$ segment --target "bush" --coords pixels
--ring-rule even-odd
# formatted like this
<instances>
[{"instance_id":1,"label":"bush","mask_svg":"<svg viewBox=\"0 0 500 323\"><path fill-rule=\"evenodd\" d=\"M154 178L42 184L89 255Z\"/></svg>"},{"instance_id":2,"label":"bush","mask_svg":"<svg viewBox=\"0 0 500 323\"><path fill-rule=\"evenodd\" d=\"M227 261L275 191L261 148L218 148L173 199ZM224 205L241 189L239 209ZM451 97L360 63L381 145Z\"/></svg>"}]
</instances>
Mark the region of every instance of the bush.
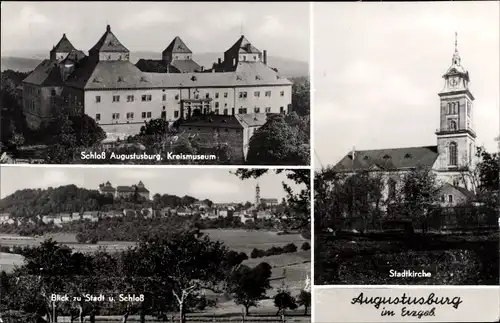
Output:
<instances>
[{"instance_id":1,"label":"bush","mask_svg":"<svg viewBox=\"0 0 500 323\"><path fill-rule=\"evenodd\" d=\"M310 243L309 245L309 241L308 243L307 241L303 243L301 247L301 250L306 251L310 250L311 248Z\"/></svg>"},{"instance_id":2,"label":"bush","mask_svg":"<svg viewBox=\"0 0 500 323\"><path fill-rule=\"evenodd\" d=\"M283 247L283 252L286 253L292 253L297 251L297 246L295 244L291 243L286 245Z\"/></svg>"}]
</instances>

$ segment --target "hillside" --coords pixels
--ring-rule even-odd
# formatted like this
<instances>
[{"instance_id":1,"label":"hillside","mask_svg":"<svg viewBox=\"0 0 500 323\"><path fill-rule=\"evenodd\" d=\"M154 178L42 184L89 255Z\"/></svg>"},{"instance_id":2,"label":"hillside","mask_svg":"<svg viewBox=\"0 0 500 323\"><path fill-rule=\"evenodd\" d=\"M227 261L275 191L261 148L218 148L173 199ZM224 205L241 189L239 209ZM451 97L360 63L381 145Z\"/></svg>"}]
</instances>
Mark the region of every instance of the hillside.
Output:
<instances>
[{"instance_id":1,"label":"hillside","mask_svg":"<svg viewBox=\"0 0 500 323\"><path fill-rule=\"evenodd\" d=\"M13 52L1 57L1 70L4 71L9 69L22 72L27 72L33 70L43 59L48 58L48 53L38 52L33 51L31 52ZM280 57L274 56L268 56L268 64L277 69L283 76L293 78L307 76L309 75L309 67L308 63ZM220 57L224 57L222 53L200 53L198 54L193 54L194 58L198 63L206 68L211 68L212 64ZM135 64L139 58L150 59L161 59L161 53L151 52L147 52L132 52L130 58L131 62Z\"/></svg>"}]
</instances>

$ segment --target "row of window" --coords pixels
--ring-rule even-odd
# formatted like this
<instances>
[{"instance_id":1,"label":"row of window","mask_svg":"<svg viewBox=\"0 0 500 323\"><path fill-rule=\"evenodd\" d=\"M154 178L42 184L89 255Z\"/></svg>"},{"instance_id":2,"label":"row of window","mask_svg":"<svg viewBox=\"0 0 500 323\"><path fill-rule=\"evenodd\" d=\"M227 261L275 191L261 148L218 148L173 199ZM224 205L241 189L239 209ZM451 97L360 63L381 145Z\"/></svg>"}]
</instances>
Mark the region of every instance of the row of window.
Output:
<instances>
[{"instance_id":1,"label":"row of window","mask_svg":"<svg viewBox=\"0 0 500 323\"><path fill-rule=\"evenodd\" d=\"M142 119L151 118L152 118L152 112L142 112L141 115ZM134 119L134 112L130 112L126 113L126 118L127 120ZM119 120L120 118L120 113L112 113L112 120ZM101 119L101 114L99 113L97 113L95 119L96 121L100 121ZM166 118L166 111L162 111L162 117L165 118ZM178 116L178 111L175 111L174 114L177 119Z\"/></svg>"},{"instance_id":2,"label":"row of window","mask_svg":"<svg viewBox=\"0 0 500 323\"><path fill-rule=\"evenodd\" d=\"M141 98L142 101L151 101L153 96L149 95L142 95ZM113 95L113 102L120 102L120 95ZM127 102L134 102L134 95L127 95ZM247 98L247 92L239 92L239 98ZM95 96L95 103L101 103L101 96ZM265 91L265 97L271 97L271 91ZM255 91L254 94L255 97L260 97L260 91ZM199 93L194 93L194 99L200 99ZM168 100L166 94L162 94L162 101ZM206 93L204 98L209 99L210 97L210 93ZM284 98L284 91L280 91L280 96ZM219 94L217 91L215 94L215 99L219 98ZM224 98L228 98L228 92L224 92ZM179 94L175 95L175 100L179 100Z\"/></svg>"},{"instance_id":3,"label":"row of window","mask_svg":"<svg viewBox=\"0 0 500 323\"><path fill-rule=\"evenodd\" d=\"M450 115L458 114L459 112L459 106L460 106L459 102L451 102L447 104L447 114Z\"/></svg>"}]
</instances>

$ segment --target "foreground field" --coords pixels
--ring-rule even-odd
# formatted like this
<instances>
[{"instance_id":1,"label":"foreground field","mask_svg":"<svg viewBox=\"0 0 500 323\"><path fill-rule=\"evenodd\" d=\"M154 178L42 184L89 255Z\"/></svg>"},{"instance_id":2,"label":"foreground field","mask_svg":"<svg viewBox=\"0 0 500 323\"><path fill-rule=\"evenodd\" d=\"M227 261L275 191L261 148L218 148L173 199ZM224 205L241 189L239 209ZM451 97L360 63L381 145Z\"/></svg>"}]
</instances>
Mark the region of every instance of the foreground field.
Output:
<instances>
[{"instance_id":1,"label":"foreground field","mask_svg":"<svg viewBox=\"0 0 500 323\"><path fill-rule=\"evenodd\" d=\"M375 234L334 236L325 233L316 235L315 252L315 284L399 284L448 285L498 285L499 279L499 232L491 232L476 235L470 234L465 235L455 234L416 234L410 237L400 233L379 233ZM420 278L416 277L390 277L390 270L395 270L401 272L405 270L424 271L431 273L431 277Z\"/></svg>"}]
</instances>

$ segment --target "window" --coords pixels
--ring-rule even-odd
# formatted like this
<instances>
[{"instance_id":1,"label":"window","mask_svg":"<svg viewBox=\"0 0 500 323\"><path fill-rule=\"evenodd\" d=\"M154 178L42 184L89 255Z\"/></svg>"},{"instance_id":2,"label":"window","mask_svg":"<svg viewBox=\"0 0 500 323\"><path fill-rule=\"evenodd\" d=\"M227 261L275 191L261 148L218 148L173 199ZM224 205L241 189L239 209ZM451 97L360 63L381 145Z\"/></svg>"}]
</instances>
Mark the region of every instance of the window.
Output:
<instances>
[{"instance_id":1,"label":"window","mask_svg":"<svg viewBox=\"0 0 500 323\"><path fill-rule=\"evenodd\" d=\"M452 120L450 120L449 123L449 130L452 131L457 130L457 125L456 121Z\"/></svg>"},{"instance_id":2,"label":"window","mask_svg":"<svg viewBox=\"0 0 500 323\"><path fill-rule=\"evenodd\" d=\"M142 95L141 99L143 100L141 101L150 101L152 100L152 96L150 95Z\"/></svg>"},{"instance_id":3,"label":"window","mask_svg":"<svg viewBox=\"0 0 500 323\"><path fill-rule=\"evenodd\" d=\"M444 203L446 202L446 198L445 195L442 195L441 198L441 202Z\"/></svg>"},{"instance_id":4,"label":"window","mask_svg":"<svg viewBox=\"0 0 500 323\"><path fill-rule=\"evenodd\" d=\"M283 106L281 106L280 109L280 113L285 113L285 110Z\"/></svg>"},{"instance_id":5,"label":"window","mask_svg":"<svg viewBox=\"0 0 500 323\"><path fill-rule=\"evenodd\" d=\"M271 112L271 108L270 107L266 107L265 110L266 113L270 113Z\"/></svg>"},{"instance_id":6,"label":"window","mask_svg":"<svg viewBox=\"0 0 500 323\"><path fill-rule=\"evenodd\" d=\"M390 178L388 181L388 198L390 199L394 199L396 195L396 181L394 179Z\"/></svg>"},{"instance_id":7,"label":"window","mask_svg":"<svg viewBox=\"0 0 500 323\"><path fill-rule=\"evenodd\" d=\"M215 108L219 108L219 102L215 102Z\"/></svg>"},{"instance_id":8,"label":"window","mask_svg":"<svg viewBox=\"0 0 500 323\"><path fill-rule=\"evenodd\" d=\"M162 97L162 101L166 101L166 94L163 94Z\"/></svg>"},{"instance_id":9,"label":"window","mask_svg":"<svg viewBox=\"0 0 500 323\"><path fill-rule=\"evenodd\" d=\"M247 98L247 92L239 92L239 98Z\"/></svg>"},{"instance_id":10,"label":"window","mask_svg":"<svg viewBox=\"0 0 500 323\"><path fill-rule=\"evenodd\" d=\"M259 91L255 91L254 94L255 97L260 97L260 92Z\"/></svg>"},{"instance_id":11,"label":"window","mask_svg":"<svg viewBox=\"0 0 500 323\"><path fill-rule=\"evenodd\" d=\"M166 111L162 111L161 113L161 117L162 119L166 119L167 115L166 116Z\"/></svg>"},{"instance_id":12,"label":"window","mask_svg":"<svg viewBox=\"0 0 500 323\"><path fill-rule=\"evenodd\" d=\"M152 114L151 112L147 112L147 118L151 118Z\"/></svg>"},{"instance_id":13,"label":"window","mask_svg":"<svg viewBox=\"0 0 500 323\"><path fill-rule=\"evenodd\" d=\"M449 165L454 166L458 165L457 164L457 145L455 142L451 142L453 143L450 143L448 148L449 152L448 151L449 157Z\"/></svg>"},{"instance_id":14,"label":"window","mask_svg":"<svg viewBox=\"0 0 500 323\"><path fill-rule=\"evenodd\" d=\"M214 112L217 116L219 113L219 109L215 109Z\"/></svg>"},{"instance_id":15,"label":"window","mask_svg":"<svg viewBox=\"0 0 500 323\"><path fill-rule=\"evenodd\" d=\"M195 93L194 96L195 99L199 99L199 93Z\"/></svg>"},{"instance_id":16,"label":"window","mask_svg":"<svg viewBox=\"0 0 500 323\"><path fill-rule=\"evenodd\" d=\"M208 93L206 93L205 96L206 99L210 98L210 94Z\"/></svg>"},{"instance_id":17,"label":"window","mask_svg":"<svg viewBox=\"0 0 500 323\"><path fill-rule=\"evenodd\" d=\"M224 92L224 98L227 98L228 96L228 92Z\"/></svg>"},{"instance_id":18,"label":"window","mask_svg":"<svg viewBox=\"0 0 500 323\"><path fill-rule=\"evenodd\" d=\"M271 97L271 91L266 91L265 94L266 97Z\"/></svg>"},{"instance_id":19,"label":"window","mask_svg":"<svg viewBox=\"0 0 500 323\"><path fill-rule=\"evenodd\" d=\"M226 115L228 115L228 109L227 108L223 110L223 114Z\"/></svg>"},{"instance_id":20,"label":"window","mask_svg":"<svg viewBox=\"0 0 500 323\"><path fill-rule=\"evenodd\" d=\"M118 95L113 95L113 102L119 102L120 100L120 96Z\"/></svg>"},{"instance_id":21,"label":"window","mask_svg":"<svg viewBox=\"0 0 500 323\"><path fill-rule=\"evenodd\" d=\"M226 104L225 102L224 107L227 107L227 103Z\"/></svg>"},{"instance_id":22,"label":"window","mask_svg":"<svg viewBox=\"0 0 500 323\"><path fill-rule=\"evenodd\" d=\"M127 98L127 102L134 102L134 95L128 95Z\"/></svg>"},{"instance_id":23,"label":"window","mask_svg":"<svg viewBox=\"0 0 500 323\"><path fill-rule=\"evenodd\" d=\"M453 197L450 193L448 196L448 201L449 203L453 203Z\"/></svg>"},{"instance_id":24,"label":"window","mask_svg":"<svg viewBox=\"0 0 500 323\"><path fill-rule=\"evenodd\" d=\"M219 98L219 93L217 92L216 91L215 96L216 99Z\"/></svg>"},{"instance_id":25,"label":"window","mask_svg":"<svg viewBox=\"0 0 500 323\"><path fill-rule=\"evenodd\" d=\"M459 102L451 102L453 103L448 103L447 108L448 106L448 114L458 114L459 112Z\"/></svg>"},{"instance_id":26,"label":"window","mask_svg":"<svg viewBox=\"0 0 500 323\"><path fill-rule=\"evenodd\" d=\"M95 117L96 121L100 121L101 116L98 112L98 114L96 114L96 119Z\"/></svg>"},{"instance_id":27,"label":"window","mask_svg":"<svg viewBox=\"0 0 500 323\"><path fill-rule=\"evenodd\" d=\"M260 113L260 108L259 107L255 107L254 110L255 113Z\"/></svg>"},{"instance_id":28,"label":"window","mask_svg":"<svg viewBox=\"0 0 500 323\"><path fill-rule=\"evenodd\" d=\"M113 113L112 115L112 119L115 120L119 119L120 115L119 113Z\"/></svg>"},{"instance_id":29,"label":"window","mask_svg":"<svg viewBox=\"0 0 500 323\"><path fill-rule=\"evenodd\" d=\"M100 103L101 101L101 96L97 96L95 97L96 103Z\"/></svg>"},{"instance_id":30,"label":"window","mask_svg":"<svg viewBox=\"0 0 500 323\"><path fill-rule=\"evenodd\" d=\"M284 91L281 91L280 94L281 97L284 97Z\"/></svg>"},{"instance_id":31,"label":"window","mask_svg":"<svg viewBox=\"0 0 500 323\"><path fill-rule=\"evenodd\" d=\"M257 60L257 56L254 55L253 58L255 60Z\"/></svg>"},{"instance_id":32,"label":"window","mask_svg":"<svg viewBox=\"0 0 500 323\"><path fill-rule=\"evenodd\" d=\"M142 115L141 115L143 119L146 118L146 112L142 112Z\"/></svg>"},{"instance_id":33,"label":"window","mask_svg":"<svg viewBox=\"0 0 500 323\"><path fill-rule=\"evenodd\" d=\"M179 94L175 95L175 100L179 100L179 95L177 95Z\"/></svg>"},{"instance_id":34,"label":"window","mask_svg":"<svg viewBox=\"0 0 500 323\"><path fill-rule=\"evenodd\" d=\"M174 118L178 118L179 116L179 111L174 111Z\"/></svg>"},{"instance_id":35,"label":"window","mask_svg":"<svg viewBox=\"0 0 500 323\"><path fill-rule=\"evenodd\" d=\"M238 111L239 114L247 114L247 108L239 108Z\"/></svg>"},{"instance_id":36,"label":"window","mask_svg":"<svg viewBox=\"0 0 500 323\"><path fill-rule=\"evenodd\" d=\"M56 94L56 92L53 88L51 91L51 96L55 96Z\"/></svg>"},{"instance_id":37,"label":"window","mask_svg":"<svg viewBox=\"0 0 500 323\"><path fill-rule=\"evenodd\" d=\"M134 113L132 112L130 112L126 114L126 118L129 119L133 119L134 117Z\"/></svg>"}]
</instances>

